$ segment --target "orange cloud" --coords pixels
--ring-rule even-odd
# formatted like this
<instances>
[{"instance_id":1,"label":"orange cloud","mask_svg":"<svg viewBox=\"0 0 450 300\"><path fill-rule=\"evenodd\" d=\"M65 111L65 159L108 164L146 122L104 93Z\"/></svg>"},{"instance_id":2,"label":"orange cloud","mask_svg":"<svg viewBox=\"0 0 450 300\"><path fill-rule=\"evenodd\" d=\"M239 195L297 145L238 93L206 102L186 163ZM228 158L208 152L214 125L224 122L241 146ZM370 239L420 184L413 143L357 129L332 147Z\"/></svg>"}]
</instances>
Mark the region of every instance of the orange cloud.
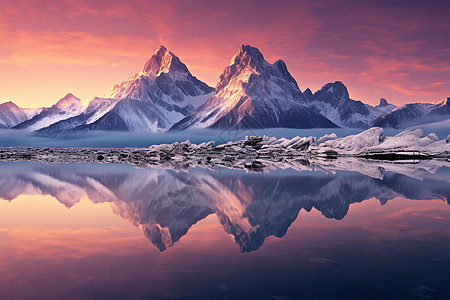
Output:
<instances>
[{"instance_id":1,"label":"orange cloud","mask_svg":"<svg viewBox=\"0 0 450 300\"><path fill-rule=\"evenodd\" d=\"M12 53L2 61L12 64L27 66L35 64L42 65L50 64L67 65L75 64L86 65L103 65L112 66L130 63L130 61L144 61L152 53L152 49L156 48L157 43L147 38L140 37L120 36L100 36L82 32L58 32L46 31L42 32L28 31L24 31L12 36L8 40L8 47Z\"/></svg>"},{"instance_id":2,"label":"orange cloud","mask_svg":"<svg viewBox=\"0 0 450 300\"><path fill-rule=\"evenodd\" d=\"M98 88L83 89L81 79L60 87L68 91L79 90L82 97L90 98L104 94L102 79L112 72L127 70L118 80L124 80L133 74L125 66L133 66L137 73L146 60L161 43L181 58L198 78L214 86L219 75L241 42L259 47L269 62L282 58L302 89L309 87L316 90L328 81L341 80L363 101L375 103L380 95L399 103L428 96L440 99L448 95L449 78L448 43L441 37L449 35L448 17L440 6L418 7L407 2L397 7L391 1L367 2L341 1L338 6L334 0L320 1L256 1L246 0L214 1L200 0L196 1L100 0L96 1L80 0L19 0L12 2L4 1L0 3L0 65L8 67L7 86L22 85L21 75L32 70L45 72L46 78L35 78L47 91L53 88L45 82L53 83L60 75L51 75L54 66L64 66L66 73L75 72L71 66L78 65L86 68L76 70L78 78L86 78L92 71L92 67L98 67L91 81L98 80ZM14 97L15 90L0 89L0 98ZM26 102L23 94L17 99ZM436 82L444 82L439 85L432 85ZM44 93L41 98L50 98Z\"/></svg>"}]
</instances>

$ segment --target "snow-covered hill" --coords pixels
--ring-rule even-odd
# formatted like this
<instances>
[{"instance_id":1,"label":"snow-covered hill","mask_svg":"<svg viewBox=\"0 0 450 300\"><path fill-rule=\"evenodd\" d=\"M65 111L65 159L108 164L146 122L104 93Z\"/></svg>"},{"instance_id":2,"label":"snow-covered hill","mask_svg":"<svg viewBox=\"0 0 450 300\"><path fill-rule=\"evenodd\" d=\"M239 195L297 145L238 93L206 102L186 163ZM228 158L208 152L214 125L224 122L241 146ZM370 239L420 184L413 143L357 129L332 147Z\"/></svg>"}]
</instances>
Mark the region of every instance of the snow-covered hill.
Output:
<instances>
[{"instance_id":1,"label":"snow-covered hill","mask_svg":"<svg viewBox=\"0 0 450 300\"><path fill-rule=\"evenodd\" d=\"M43 108L42 111L31 118L21 123L14 127L14 129L24 129L30 131L34 131L51 125L57 122L80 114L84 109L81 100L73 95L74 94L69 93L50 108Z\"/></svg>"},{"instance_id":2,"label":"snow-covered hill","mask_svg":"<svg viewBox=\"0 0 450 300\"><path fill-rule=\"evenodd\" d=\"M0 104L0 128L10 128L15 126L31 118L40 112L42 109L36 108L38 109L22 108L10 101Z\"/></svg>"},{"instance_id":3,"label":"snow-covered hill","mask_svg":"<svg viewBox=\"0 0 450 300\"><path fill-rule=\"evenodd\" d=\"M171 130L183 130L189 128L203 128L240 129L284 127L289 128L299 128L336 127L336 125L318 113L303 105L304 99L296 81L288 71L286 65L281 59L272 64L268 63L261 52L256 48L246 45L242 45L233 57L229 66L225 68L219 79L215 94L191 114L173 126Z\"/></svg>"},{"instance_id":4,"label":"snow-covered hill","mask_svg":"<svg viewBox=\"0 0 450 300\"><path fill-rule=\"evenodd\" d=\"M115 99L107 98L102 98L96 97L91 101L87 107L81 114L62 120L51 125L47 127L40 129L37 133L37 135L44 136L51 136L55 137L57 136L64 135L68 131L79 127L81 128L92 123L93 123L102 117L108 112L112 110L119 100Z\"/></svg>"},{"instance_id":5,"label":"snow-covered hill","mask_svg":"<svg viewBox=\"0 0 450 300\"><path fill-rule=\"evenodd\" d=\"M386 114L379 117L373 122L373 126L388 127L397 129L437 122L448 120L450 117L450 98L448 98L436 103L415 103L407 104L397 108Z\"/></svg>"}]
</instances>

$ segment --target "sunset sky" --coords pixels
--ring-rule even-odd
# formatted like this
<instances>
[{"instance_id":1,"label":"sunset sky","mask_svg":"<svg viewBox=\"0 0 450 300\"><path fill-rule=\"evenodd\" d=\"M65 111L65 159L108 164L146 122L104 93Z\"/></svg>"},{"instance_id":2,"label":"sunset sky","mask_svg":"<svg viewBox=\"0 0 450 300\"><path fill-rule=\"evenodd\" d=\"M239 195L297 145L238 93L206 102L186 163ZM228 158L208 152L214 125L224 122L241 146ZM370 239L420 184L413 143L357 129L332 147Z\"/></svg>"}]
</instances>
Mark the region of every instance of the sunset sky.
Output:
<instances>
[{"instance_id":1,"label":"sunset sky","mask_svg":"<svg viewBox=\"0 0 450 300\"><path fill-rule=\"evenodd\" d=\"M351 98L375 105L381 96L394 103L437 101L450 96L450 4L449 0L407 1L335 1L331 0L319 1L249 1L241 0L213 1L85 0L18 0L0 2L0 102L13 101L21 107L38 107L51 105L68 92L72 92L86 103L95 96L102 96L113 86L141 70L145 62L160 45L164 45L184 62L195 76L213 86L240 44L249 44L260 49L270 63L280 58L284 60L302 91L308 87L315 91L327 82L341 80L348 87Z\"/></svg>"}]
</instances>

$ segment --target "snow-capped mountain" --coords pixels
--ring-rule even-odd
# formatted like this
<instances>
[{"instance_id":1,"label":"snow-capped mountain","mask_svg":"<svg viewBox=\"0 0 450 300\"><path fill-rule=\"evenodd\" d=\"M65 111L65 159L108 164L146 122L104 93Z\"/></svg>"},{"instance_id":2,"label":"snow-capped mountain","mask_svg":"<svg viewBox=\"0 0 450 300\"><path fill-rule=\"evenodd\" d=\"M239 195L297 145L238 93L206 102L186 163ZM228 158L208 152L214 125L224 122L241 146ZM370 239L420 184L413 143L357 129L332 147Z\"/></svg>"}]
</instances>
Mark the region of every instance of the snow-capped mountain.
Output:
<instances>
[{"instance_id":1,"label":"snow-capped mountain","mask_svg":"<svg viewBox=\"0 0 450 300\"><path fill-rule=\"evenodd\" d=\"M119 85L115 85L106 97L124 101L95 124L92 124L91 128L111 130L115 124L120 125L116 130L139 131L154 131L158 129L166 129L190 113L201 104L210 96L214 89L192 75L184 63L164 46L160 47L146 63L142 71ZM131 100L138 100L140 103Z\"/></svg>"},{"instance_id":2,"label":"snow-capped mountain","mask_svg":"<svg viewBox=\"0 0 450 300\"><path fill-rule=\"evenodd\" d=\"M165 130L190 113L212 95L214 89L196 78L189 71L185 64L181 60L162 45L154 54L145 64L143 70L120 84L116 84L104 98L94 98L80 115L61 121L41 130L39 135L57 135L62 134L61 130L70 130L74 131L85 130L130 131L153 131Z\"/></svg>"},{"instance_id":3,"label":"snow-capped mountain","mask_svg":"<svg viewBox=\"0 0 450 300\"><path fill-rule=\"evenodd\" d=\"M57 122L80 114L84 109L81 100L73 95L74 94L69 93L50 108L44 108L37 114L31 118L13 127L15 129L25 129L30 131L34 131L48 126Z\"/></svg>"},{"instance_id":4,"label":"snow-capped mountain","mask_svg":"<svg viewBox=\"0 0 450 300\"><path fill-rule=\"evenodd\" d=\"M10 128L28 119L26 114L24 113L22 109L12 102L6 102L1 104L0 105L0 128Z\"/></svg>"},{"instance_id":5,"label":"snow-capped mountain","mask_svg":"<svg viewBox=\"0 0 450 300\"><path fill-rule=\"evenodd\" d=\"M0 104L0 128L10 128L15 126L31 118L35 115L39 113L42 109L36 108L38 109L21 108L12 102L11 101Z\"/></svg>"},{"instance_id":6,"label":"snow-capped mountain","mask_svg":"<svg viewBox=\"0 0 450 300\"><path fill-rule=\"evenodd\" d=\"M290 75L284 62L280 59L273 64L268 63L261 52L256 48L246 45L241 46L231 60L230 65L221 73L215 94L191 114L173 126L171 130L183 130L189 128L226 128L241 129L281 127L296 128L335 127L336 125L318 113L303 105L304 99L295 79Z\"/></svg>"},{"instance_id":7,"label":"snow-capped mountain","mask_svg":"<svg viewBox=\"0 0 450 300\"><path fill-rule=\"evenodd\" d=\"M119 100L110 98L101 98L97 97L92 99L85 110L80 114L76 116L65 119L55 123L47 127L40 129L36 134L43 136L56 136L63 135L69 130L85 127L101 118L108 112L112 110Z\"/></svg>"},{"instance_id":8,"label":"snow-capped mountain","mask_svg":"<svg viewBox=\"0 0 450 300\"><path fill-rule=\"evenodd\" d=\"M179 58L163 46L160 47L149 60L145 64L143 70L126 81L122 82L119 86L117 83L110 92L104 97L117 99L121 100L126 98L152 102L157 105L163 108L170 113L185 115L203 102L204 97L198 98L200 96L211 93L215 90L192 75L185 64L181 62Z\"/></svg>"},{"instance_id":9,"label":"snow-capped mountain","mask_svg":"<svg viewBox=\"0 0 450 300\"><path fill-rule=\"evenodd\" d=\"M89 124L76 127L75 130L94 130L117 131L122 131L145 132L149 131L154 132L168 127L167 120L157 106L151 102L146 102L133 99L122 99L113 108L95 122Z\"/></svg>"},{"instance_id":10,"label":"snow-capped mountain","mask_svg":"<svg viewBox=\"0 0 450 300\"><path fill-rule=\"evenodd\" d=\"M384 113L388 113L392 111L398 107L392 104L387 102L389 101L385 100L387 99L381 98L379 102L375 107L376 108Z\"/></svg>"},{"instance_id":11,"label":"snow-capped mountain","mask_svg":"<svg viewBox=\"0 0 450 300\"><path fill-rule=\"evenodd\" d=\"M373 122L373 126L385 127L389 127L397 129L420 125L422 124L433 123L448 120L450 117L450 98L448 98L436 103L410 103L397 108L386 114L379 117Z\"/></svg>"},{"instance_id":12,"label":"snow-capped mountain","mask_svg":"<svg viewBox=\"0 0 450 300\"><path fill-rule=\"evenodd\" d=\"M351 99L345 85L339 81L332 83L327 83L319 90L313 94L308 88L303 94L309 106L341 127L362 128L368 128L375 119L391 110L397 108L393 105L389 104L383 97L380 101L378 105L374 107L365 103Z\"/></svg>"}]
</instances>

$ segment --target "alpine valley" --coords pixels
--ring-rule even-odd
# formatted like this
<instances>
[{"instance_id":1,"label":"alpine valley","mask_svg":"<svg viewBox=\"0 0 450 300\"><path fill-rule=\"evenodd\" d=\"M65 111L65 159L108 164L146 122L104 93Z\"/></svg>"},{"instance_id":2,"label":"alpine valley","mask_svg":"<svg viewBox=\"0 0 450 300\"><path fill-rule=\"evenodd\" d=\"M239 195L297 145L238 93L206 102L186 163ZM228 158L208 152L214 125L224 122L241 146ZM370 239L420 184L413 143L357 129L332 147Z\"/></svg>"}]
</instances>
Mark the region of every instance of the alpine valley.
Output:
<instances>
[{"instance_id":1,"label":"alpine valley","mask_svg":"<svg viewBox=\"0 0 450 300\"><path fill-rule=\"evenodd\" d=\"M411 103L398 107L381 98L378 105L372 106L361 101L351 99L346 86L340 81L325 84L322 88L314 93L309 88L302 92L294 78L290 74L284 61L278 60L272 64L266 61L263 55L258 49L248 45L241 45L221 75L215 88L209 86L195 77L181 60L162 45L145 64L142 70L127 80L115 85L104 97L94 97L85 108L80 99L69 93L51 107L35 109L21 108L11 102L0 104L0 129L21 129L35 132L36 135L53 137L62 136L68 133L98 130L107 131L154 132L176 131L201 128L224 129L303 128L355 128L366 129L374 126L399 129L417 126L433 126L433 124L447 124L450 117L450 98L432 103Z\"/></svg>"}]
</instances>

